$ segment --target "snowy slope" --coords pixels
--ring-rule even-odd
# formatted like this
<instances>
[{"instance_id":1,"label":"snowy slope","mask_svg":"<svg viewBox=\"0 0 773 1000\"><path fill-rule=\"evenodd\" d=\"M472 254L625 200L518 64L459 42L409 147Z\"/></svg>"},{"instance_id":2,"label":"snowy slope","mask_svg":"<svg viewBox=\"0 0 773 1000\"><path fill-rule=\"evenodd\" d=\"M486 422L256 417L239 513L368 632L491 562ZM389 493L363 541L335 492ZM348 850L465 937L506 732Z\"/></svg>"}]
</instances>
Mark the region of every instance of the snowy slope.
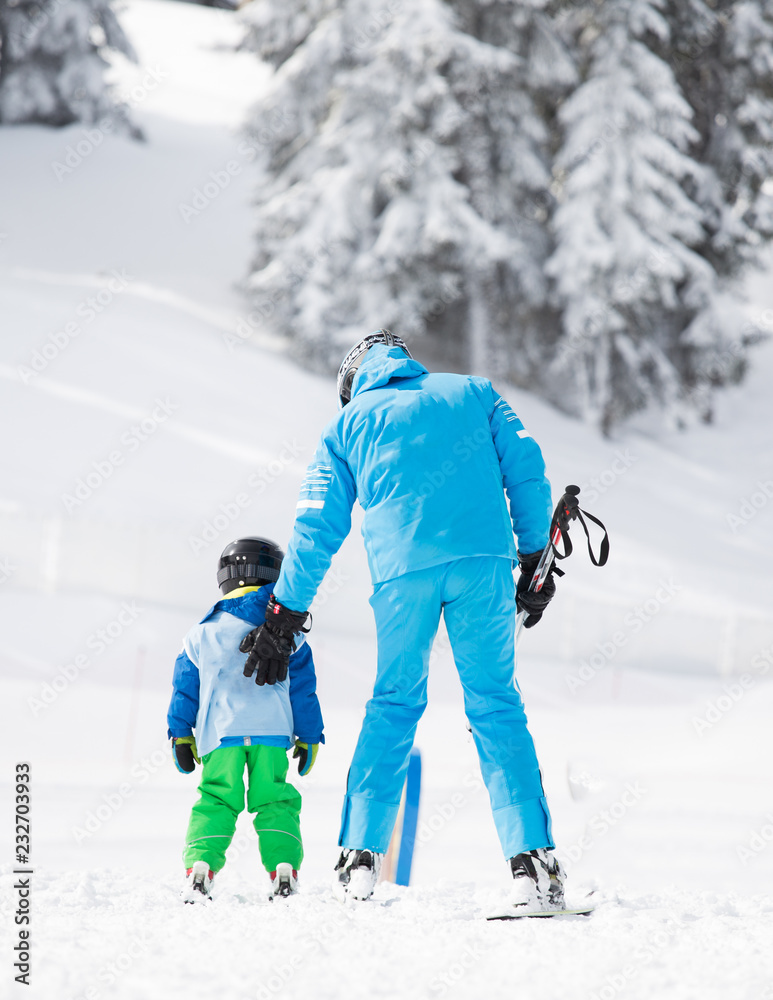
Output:
<instances>
[{"instance_id":1,"label":"snowy slope","mask_svg":"<svg viewBox=\"0 0 773 1000\"><path fill-rule=\"evenodd\" d=\"M235 290L251 253L251 171L235 128L267 75L248 55L226 52L239 33L230 13L160 0L132 0L122 18L140 54L141 67L115 66L148 142L106 138L59 180L54 169L83 138L82 130L4 129L0 135L0 240L2 469L0 484L0 678L4 809L14 760L29 759L33 765L34 963L33 997L248 997L429 996L498 997L773 997L770 884L773 873L769 652L773 657L773 517L764 484L773 479L770 391L773 349L763 347L747 384L720 399L716 426L669 436L643 423L610 442L600 440L523 392L506 393L543 446L555 489L579 480L588 507L609 525L613 559L602 571L590 567L580 545L544 623L524 637L518 669L554 815L555 834L576 888L598 885L599 911L589 920L504 926L479 920L506 883L447 645L439 636L431 678L431 703L417 739L424 755L425 785L413 888L380 887L383 906L344 910L329 902L324 889L334 857L341 792L375 663L366 561L355 531L342 548L317 606L313 639L329 740L304 788L305 894L285 909L264 906L257 848L244 817L213 907L205 913L175 908L181 842L196 780L179 775L169 763L164 723L172 664L183 634L214 598L214 560L230 537L259 531L286 542L300 479L336 397L330 380L298 370L270 340L259 348L240 343L237 332L248 308ZM229 183L186 223L180 208L226 173ZM760 278L749 308L773 319L773 294ZM0 904L9 918L12 892Z\"/></svg>"}]
</instances>

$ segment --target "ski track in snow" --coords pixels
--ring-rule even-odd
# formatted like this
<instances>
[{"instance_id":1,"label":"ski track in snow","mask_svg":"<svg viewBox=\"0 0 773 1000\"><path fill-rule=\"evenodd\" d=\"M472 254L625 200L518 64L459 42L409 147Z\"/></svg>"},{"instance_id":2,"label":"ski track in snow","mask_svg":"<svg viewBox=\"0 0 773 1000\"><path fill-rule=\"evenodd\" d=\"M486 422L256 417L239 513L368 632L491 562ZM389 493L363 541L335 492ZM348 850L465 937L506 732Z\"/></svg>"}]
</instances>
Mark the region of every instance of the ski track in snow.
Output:
<instances>
[{"instance_id":1,"label":"ski track in snow","mask_svg":"<svg viewBox=\"0 0 773 1000\"><path fill-rule=\"evenodd\" d=\"M70 385L41 376L36 376L30 383L30 387L68 402L97 409L129 420L140 421L148 417L147 409L142 409L76 386ZM168 432L218 454L233 458L247 465L259 465L266 464L276 458L275 454L227 439L210 432L188 425L176 419L167 426ZM0 377L13 382L19 382L18 372L6 365L0 365ZM286 463L296 467L299 472L305 471L305 465L298 463Z\"/></svg>"}]
</instances>

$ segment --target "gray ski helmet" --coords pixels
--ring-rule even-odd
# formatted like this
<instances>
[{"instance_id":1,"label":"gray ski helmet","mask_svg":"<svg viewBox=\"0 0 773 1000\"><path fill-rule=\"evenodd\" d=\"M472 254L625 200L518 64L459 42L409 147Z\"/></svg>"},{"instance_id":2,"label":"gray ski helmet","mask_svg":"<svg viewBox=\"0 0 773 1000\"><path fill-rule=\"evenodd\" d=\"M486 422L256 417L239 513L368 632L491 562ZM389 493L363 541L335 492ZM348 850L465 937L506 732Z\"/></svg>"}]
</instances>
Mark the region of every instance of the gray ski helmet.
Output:
<instances>
[{"instance_id":1,"label":"gray ski helmet","mask_svg":"<svg viewBox=\"0 0 773 1000\"><path fill-rule=\"evenodd\" d=\"M339 369L337 380L337 388L340 408L344 406L351 400L352 385L358 369L367 352L370 348L379 344L399 347L409 358L413 358L403 339L387 330L381 329L369 335L359 342L348 352Z\"/></svg>"},{"instance_id":2,"label":"gray ski helmet","mask_svg":"<svg viewBox=\"0 0 773 1000\"><path fill-rule=\"evenodd\" d=\"M224 595L239 587L277 581L285 552L272 540L261 537L245 537L229 543L221 554L218 565L217 582Z\"/></svg>"}]
</instances>

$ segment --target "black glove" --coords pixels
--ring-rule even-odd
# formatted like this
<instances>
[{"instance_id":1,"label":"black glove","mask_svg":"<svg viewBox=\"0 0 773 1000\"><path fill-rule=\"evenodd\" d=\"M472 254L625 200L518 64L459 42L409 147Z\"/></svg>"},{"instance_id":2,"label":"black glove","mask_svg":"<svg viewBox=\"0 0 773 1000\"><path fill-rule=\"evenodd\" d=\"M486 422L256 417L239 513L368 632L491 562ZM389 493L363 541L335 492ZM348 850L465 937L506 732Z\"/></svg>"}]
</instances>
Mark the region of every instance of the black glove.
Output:
<instances>
[{"instance_id":1,"label":"black glove","mask_svg":"<svg viewBox=\"0 0 773 1000\"><path fill-rule=\"evenodd\" d=\"M299 632L309 632L304 626L308 613L295 612L278 603L272 594L267 607L265 623L247 634L240 643L240 651L249 653L244 668L244 676L251 677L254 672L256 684L261 686L267 683L272 685L287 678L290 654L296 649L294 635Z\"/></svg>"},{"instance_id":2,"label":"black glove","mask_svg":"<svg viewBox=\"0 0 773 1000\"><path fill-rule=\"evenodd\" d=\"M555 594L556 588L552 567L539 591L528 591L529 586L542 555L542 551L530 554L519 554L519 566L521 573L517 583L516 598L517 609L525 613L524 628L531 628L539 622L546 607Z\"/></svg>"},{"instance_id":3,"label":"black glove","mask_svg":"<svg viewBox=\"0 0 773 1000\"><path fill-rule=\"evenodd\" d=\"M195 763L202 764L197 752L196 742L193 736L178 738L172 738L172 750L173 760L178 770L182 773L192 773L195 768Z\"/></svg>"}]
</instances>

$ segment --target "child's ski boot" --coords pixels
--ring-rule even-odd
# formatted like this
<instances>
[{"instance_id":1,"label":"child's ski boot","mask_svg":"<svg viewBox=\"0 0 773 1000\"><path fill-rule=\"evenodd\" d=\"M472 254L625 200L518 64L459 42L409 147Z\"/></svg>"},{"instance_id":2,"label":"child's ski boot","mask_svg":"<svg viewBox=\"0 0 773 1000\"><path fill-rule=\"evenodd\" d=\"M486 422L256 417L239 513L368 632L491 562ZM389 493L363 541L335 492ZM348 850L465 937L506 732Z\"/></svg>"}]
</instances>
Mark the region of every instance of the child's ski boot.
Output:
<instances>
[{"instance_id":1,"label":"child's ski boot","mask_svg":"<svg viewBox=\"0 0 773 1000\"><path fill-rule=\"evenodd\" d=\"M287 897L296 893L298 888L298 872L294 869L290 863L279 863L275 871L269 873L271 878L272 892L273 896L278 897Z\"/></svg>"},{"instance_id":2,"label":"child's ski boot","mask_svg":"<svg viewBox=\"0 0 773 1000\"><path fill-rule=\"evenodd\" d=\"M181 897L185 903L206 903L211 901L211 890L215 873L208 868L207 862L199 861L194 863L192 867L187 869L185 885L181 891Z\"/></svg>"}]
</instances>

